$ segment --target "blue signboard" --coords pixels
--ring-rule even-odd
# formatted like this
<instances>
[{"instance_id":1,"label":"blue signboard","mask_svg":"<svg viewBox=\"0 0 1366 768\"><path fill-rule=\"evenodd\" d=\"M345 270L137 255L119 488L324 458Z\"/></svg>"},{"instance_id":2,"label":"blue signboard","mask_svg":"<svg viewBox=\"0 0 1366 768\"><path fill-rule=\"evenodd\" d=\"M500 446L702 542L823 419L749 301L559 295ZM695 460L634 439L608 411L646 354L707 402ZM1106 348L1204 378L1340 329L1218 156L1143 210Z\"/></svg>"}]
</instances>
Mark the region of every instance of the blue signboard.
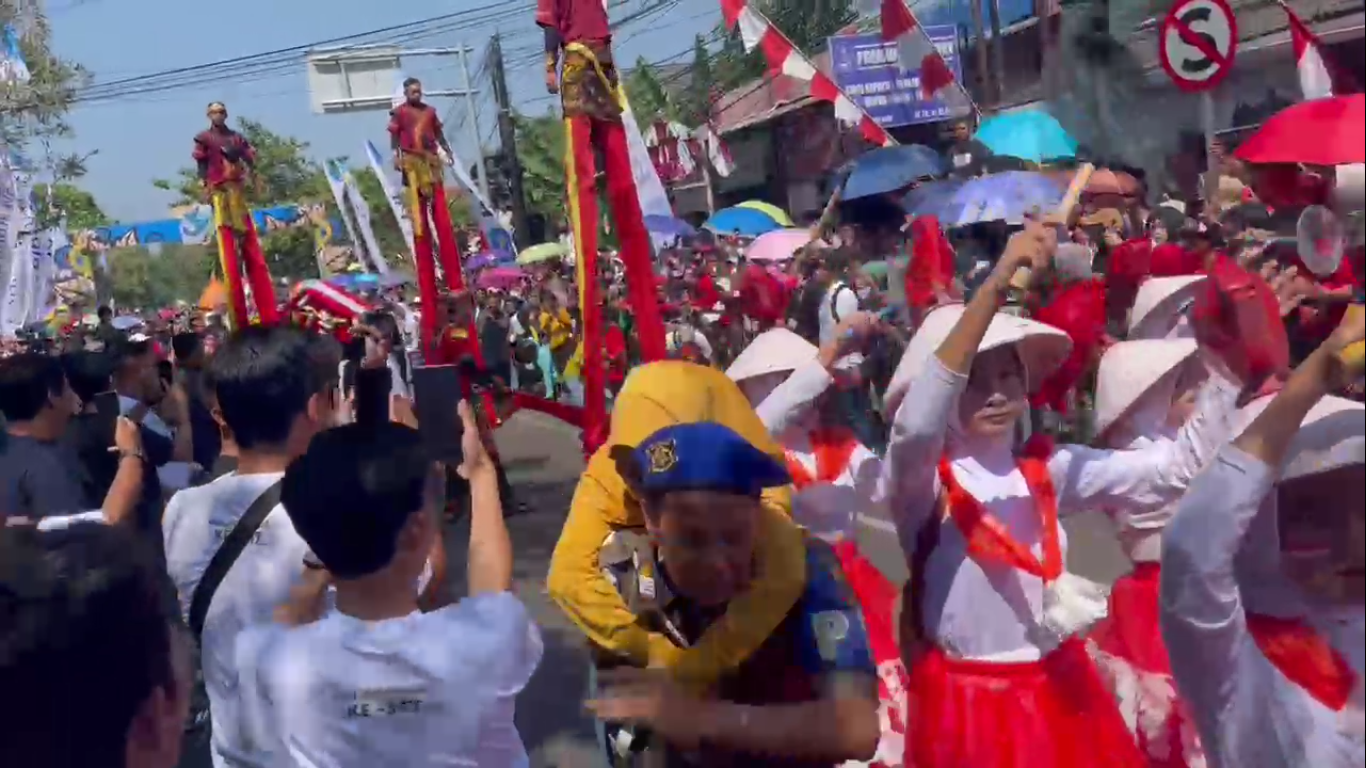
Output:
<instances>
[{"instance_id":1,"label":"blue signboard","mask_svg":"<svg viewBox=\"0 0 1366 768\"><path fill-rule=\"evenodd\" d=\"M878 33L830 37L829 44L833 80L884 128L943 121L953 117L950 108L937 99L925 99L921 93L919 71L902 71L896 43L883 41ZM924 28L955 77L961 81L961 66L958 54L958 39L955 27L950 25L924 26Z\"/></svg>"}]
</instances>

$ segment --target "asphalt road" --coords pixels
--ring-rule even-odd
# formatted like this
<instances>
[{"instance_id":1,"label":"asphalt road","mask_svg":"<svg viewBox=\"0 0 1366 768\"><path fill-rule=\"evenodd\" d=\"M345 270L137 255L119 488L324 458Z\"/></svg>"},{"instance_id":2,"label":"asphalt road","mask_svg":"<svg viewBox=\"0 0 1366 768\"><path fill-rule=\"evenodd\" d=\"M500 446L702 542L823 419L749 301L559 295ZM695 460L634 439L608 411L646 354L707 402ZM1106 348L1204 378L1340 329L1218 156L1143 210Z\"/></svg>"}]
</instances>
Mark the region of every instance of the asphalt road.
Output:
<instances>
[{"instance_id":1,"label":"asphalt road","mask_svg":"<svg viewBox=\"0 0 1366 768\"><path fill-rule=\"evenodd\" d=\"M587 688L587 657L582 637L550 602L543 587L549 561L583 464L576 431L541 414L521 413L499 429L495 439L518 501L527 504L527 511L507 518L514 548L514 586L542 628L546 654L530 684L518 701L517 725L535 768L602 768L594 748L593 724L581 705ZM1112 526L1100 515L1081 515L1064 521L1069 537L1069 566L1075 573L1108 583L1127 571L1127 562L1115 544ZM865 555L894 582L902 582L908 575L891 523L883 519L862 519L857 538ZM458 587L463 580L463 554L468 534L468 524L458 523L449 528L450 570ZM209 764L201 756L188 756L180 768L200 768Z\"/></svg>"}]
</instances>

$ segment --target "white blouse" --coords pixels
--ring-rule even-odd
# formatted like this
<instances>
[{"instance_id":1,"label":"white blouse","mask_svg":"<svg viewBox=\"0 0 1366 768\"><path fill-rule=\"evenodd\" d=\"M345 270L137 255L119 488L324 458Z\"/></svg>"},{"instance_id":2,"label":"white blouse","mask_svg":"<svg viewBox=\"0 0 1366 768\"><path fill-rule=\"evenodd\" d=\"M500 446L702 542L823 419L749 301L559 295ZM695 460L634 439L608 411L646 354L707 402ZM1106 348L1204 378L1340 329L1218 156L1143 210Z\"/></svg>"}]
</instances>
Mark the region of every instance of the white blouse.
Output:
<instances>
[{"instance_id":1,"label":"white blouse","mask_svg":"<svg viewBox=\"0 0 1366 768\"><path fill-rule=\"evenodd\" d=\"M874 515L880 494L878 490L881 474L881 458L861 443L852 452L843 471L833 482L816 484L795 493L792 503L792 516L795 521L815 534L831 539L853 535L859 518ZM800 463L814 478L818 472L817 460L806 434L796 427L802 416L814 407L815 401L834 384L834 378L819 362L814 360L795 371L756 407L756 411L771 435L786 449L788 456Z\"/></svg>"},{"instance_id":2,"label":"white blouse","mask_svg":"<svg viewBox=\"0 0 1366 768\"><path fill-rule=\"evenodd\" d=\"M1163 634L1178 688L1190 706L1211 765L1232 768L1344 768L1366 764L1362 717L1363 629L1361 610L1312 622L1316 629L1347 662L1358 677L1355 695L1343 712L1330 710L1274 667L1249 634L1234 562L1260 509L1274 515L1274 505L1262 502L1273 489L1276 475L1269 466L1231 445L1221 450L1210 468L1191 485L1165 535L1160 604Z\"/></svg>"},{"instance_id":3,"label":"white blouse","mask_svg":"<svg viewBox=\"0 0 1366 768\"><path fill-rule=\"evenodd\" d=\"M894 419L882 480L904 554L911 563L919 532L937 511L941 490L936 467L947 449L955 478L998 519L1016 540L1028 546L1037 558L1041 555L1040 520L1014 456L1004 449L985 455L966 455L945 444L948 422L968 379L945 368L935 356L912 384ZM999 662L1036 661L1054 648L1059 640L1042 626L1044 581L1002 563L973 561L967 554L966 541L954 524L942 525L938 545L925 562L924 630L950 657ZM1174 441L1132 451L1108 451L1073 445L1059 446L1047 462L1057 496L1060 515L1103 506L1123 513L1155 509L1174 500L1228 438L1235 409L1236 387L1213 375L1200 393L1195 412ZM1065 557L1067 544L1066 532L1058 532Z\"/></svg>"}]
</instances>

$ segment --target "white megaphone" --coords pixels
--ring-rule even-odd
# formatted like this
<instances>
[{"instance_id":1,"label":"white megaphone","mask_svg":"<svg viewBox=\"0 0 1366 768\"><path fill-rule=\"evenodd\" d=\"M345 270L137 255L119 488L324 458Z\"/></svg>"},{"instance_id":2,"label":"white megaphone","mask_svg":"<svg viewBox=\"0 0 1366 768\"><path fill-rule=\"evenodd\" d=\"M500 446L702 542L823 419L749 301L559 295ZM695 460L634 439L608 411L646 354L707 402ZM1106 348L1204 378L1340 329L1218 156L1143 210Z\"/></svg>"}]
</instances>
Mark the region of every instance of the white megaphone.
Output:
<instances>
[{"instance_id":1,"label":"white megaphone","mask_svg":"<svg viewBox=\"0 0 1366 768\"><path fill-rule=\"evenodd\" d=\"M1297 248L1301 260L1308 269L1319 277L1332 276L1339 268L1347 243L1347 231L1341 216L1348 213L1366 209L1366 164L1338 165L1335 170L1335 183L1328 206L1312 205L1303 211L1297 225Z\"/></svg>"}]
</instances>

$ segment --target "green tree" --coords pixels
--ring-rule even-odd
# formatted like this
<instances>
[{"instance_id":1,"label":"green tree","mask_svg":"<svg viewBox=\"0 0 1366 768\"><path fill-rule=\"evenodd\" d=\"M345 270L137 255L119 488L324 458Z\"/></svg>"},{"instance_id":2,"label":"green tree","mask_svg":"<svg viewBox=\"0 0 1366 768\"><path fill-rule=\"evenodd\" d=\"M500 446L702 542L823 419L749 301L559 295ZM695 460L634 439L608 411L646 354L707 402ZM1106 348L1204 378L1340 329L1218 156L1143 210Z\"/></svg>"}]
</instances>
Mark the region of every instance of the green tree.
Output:
<instances>
[{"instance_id":1,"label":"green tree","mask_svg":"<svg viewBox=\"0 0 1366 768\"><path fill-rule=\"evenodd\" d=\"M563 123L552 111L539 116L513 114L516 133L516 148L523 170L523 187L529 212L543 214L549 222L557 226L568 216L565 208L566 186L564 166L565 142Z\"/></svg>"},{"instance_id":2,"label":"green tree","mask_svg":"<svg viewBox=\"0 0 1366 768\"><path fill-rule=\"evenodd\" d=\"M683 122L691 127L707 122L711 114L713 89L717 86L716 75L713 66L713 56L707 48L704 36L697 35L694 42L694 57L689 74L690 78L684 98L684 104L680 111Z\"/></svg>"},{"instance_id":3,"label":"green tree","mask_svg":"<svg viewBox=\"0 0 1366 768\"><path fill-rule=\"evenodd\" d=\"M320 203L327 204L329 216L337 215L326 176L321 165L307 158L308 142L275 133L259 121L239 117L235 127L254 147L256 154L254 179L246 185L244 192L248 205L253 208ZM262 234L261 243L274 277L296 279L318 277L315 236L310 228L299 227ZM184 167L171 179L157 179L153 183L157 188L173 192L176 196L175 205L194 204L203 201L202 188L196 168Z\"/></svg>"},{"instance_id":4,"label":"green tree","mask_svg":"<svg viewBox=\"0 0 1366 768\"><path fill-rule=\"evenodd\" d=\"M797 49L808 56L813 56L826 48L828 38L858 19L853 0L752 0L752 5L763 14L794 43ZM768 67L761 51L745 52L737 31L726 30L721 24L716 33L724 42L715 59L714 66L716 81L714 86L723 91L729 90L762 76Z\"/></svg>"},{"instance_id":5,"label":"green tree","mask_svg":"<svg viewBox=\"0 0 1366 768\"><path fill-rule=\"evenodd\" d=\"M28 83L14 83L0 90L0 140L13 149L24 150L33 139L46 140L69 137L72 131L65 118L78 90L89 82L89 73L77 64L59 57L52 53L50 28L46 18L35 10L40 4L10 0L0 0L0 26L11 25L19 31L18 46L30 72ZM84 173L83 158L75 156L52 157L61 177L74 178Z\"/></svg>"},{"instance_id":6,"label":"green tree","mask_svg":"<svg viewBox=\"0 0 1366 768\"><path fill-rule=\"evenodd\" d=\"M37 184L34 189L34 195L37 211L38 227L42 229L58 225L64 220L67 227L72 230L84 230L107 226L112 222L102 210L93 196L88 192L68 183L58 182L51 185Z\"/></svg>"},{"instance_id":7,"label":"green tree","mask_svg":"<svg viewBox=\"0 0 1366 768\"><path fill-rule=\"evenodd\" d=\"M667 93L658 78L653 66L642 56L626 76L623 82L632 110L642 131L661 116L674 121L679 117Z\"/></svg>"}]
</instances>

